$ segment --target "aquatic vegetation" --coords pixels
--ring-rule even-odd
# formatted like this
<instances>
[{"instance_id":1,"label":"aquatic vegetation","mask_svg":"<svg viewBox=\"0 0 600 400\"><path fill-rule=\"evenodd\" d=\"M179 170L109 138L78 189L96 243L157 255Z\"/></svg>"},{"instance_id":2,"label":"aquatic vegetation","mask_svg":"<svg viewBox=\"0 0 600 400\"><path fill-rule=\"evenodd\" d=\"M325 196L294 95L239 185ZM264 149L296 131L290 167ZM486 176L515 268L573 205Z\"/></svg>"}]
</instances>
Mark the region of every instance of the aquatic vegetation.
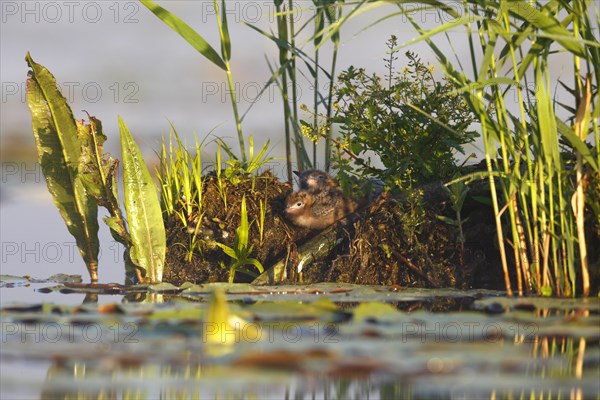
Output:
<instances>
[{"instance_id":1,"label":"aquatic vegetation","mask_svg":"<svg viewBox=\"0 0 600 400\"><path fill-rule=\"evenodd\" d=\"M82 152L78 135L78 128L66 100L56 85L56 80L46 68L34 62L28 52L26 60L32 71L27 80L27 101L32 114L32 127L38 153L38 159L50 193L69 231L75 238L79 252L85 263L92 281L97 281L98 255L100 247L97 234L98 230L97 214L98 206L95 199L87 195L81 174L78 174L77 168Z\"/></svg>"},{"instance_id":2,"label":"aquatic vegetation","mask_svg":"<svg viewBox=\"0 0 600 400\"><path fill-rule=\"evenodd\" d=\"M86 264L92 282L97 282L98 254L100 249L97 218L98 206L104 206L110 213L104 220L116 240L125 245L125 266L131 280L140 282L147 280L156 282L161 280L166 248L164 226L155 187L140 152L123 120L119 116L119 123L124 174L125 205L129 226L125 223L118 199L116 173L119 162L103 152L103 145L107 137L103 132L100 120L89 116L89 124L74 120L71 110L58 88L52 75L45 67L36 64L28 53L26 59L31 69L28 81L27 99L32 115L32 125L40 163L50 192L70 232L75 238L80 253Z\"/></svg>"},{"instance_id":3,"label":"aquatic vegetation","mask_svg":"<svg viewBox=\"0 0 600 400\"><path fill-rule=\"evenodd\" d=\"M152 282L161 282L162 278L166 249L166 235L156 188L140 152L123 120L119 116L119 127L120 131L124 177L123 181L124 187L124 203L128 221L132 245L129 249L129 256L134 265L143 269L147 273L145 280Z\"/></svg>"},{"instance_id":4,"label":"aquatic vegetation","mask_svg":"<svg viewBox=\"0 0 600 400\"><path fill-rule=\"evenodd\" d=\"M511 295L514 288L509 276L506 243L512 247L518 293L573 296L578 292L588 296L590 289L589 264L600 256L589 252L588 241L598 242L587 233L595 222L587 217L595 208L585 206L586 202L598 203L597 193L585 189L598 184L600 177L599 127L597 122L600 111L597 101L592 102L592 90L600 85L600 44L594 34L598 29L598 22L591 17L598 8L585 0L577 0L568 5L559 1L531 4L524 1L504 2L500 1L488 2L483 7L477 2L465 2L460 13L440 3L433 6L439 14L449 16L452 21L429 31L424 30L403 6L399 5L399 13L405 16L420 35L393 50L424 40L435 54L450 82L476 115L480 124L485 150L485 163L495 217L499 249L503 260L506 290ZM454 62L433 42L433 37L462 26L469 44L471 65L463 65L457 54ZM551 60L559 53L571 56L573 87L560 83L572 97L566 102L550 84ZM510 106L515 94L518 100L516 111ZM573 168L571 159L577 160Z\"/></svg>"},{"instance_id":5,"label":"aquatic vegetation","mask_svg":"<svg viewBox=\"0 0 600 400\"><path fill-rule=\"evenodd\" d=\"M114 397L156 398L165 393L181 398L268 398L278 394L278 387L288 388L302 398L319 397L325 389L341 398L385 397L444 398L452 397L481 398L567 398L575 394L581 398L595 398L599 392L597 347L600 304L590 299L508 298L498 291L441 289L400 289L396 287L342 284L282 285L267 288L245 284L166 285L83 285L58 278L57 282L29 283L39 290L61 296L113 296L117 291L129 301L88 302L74 305L40 304L1 305L0 311L3 345L3 391L20 386L34 393L28 397L59 398L96 398L110 394ZM21 366L47 368L48 374L23 375ZM32 287L3 287L3 291L29 291ZM20 278L0 276L0 285Z\"/></svg>"},{"instance_id":6,"label":"aquatic vegetation","mask_svg":"<svg viewBox=\"0 0 600 400\"><path fill-rule=\"evenodd\" d=\"M600 228L600 173L598 88L600 79L600 45L596 37L598 8L583 0L575 0L570 6L558 0L547 3L519 1L465 1L459 11L441 2L414 2L452 20L426 32L404 4L384 1L313 1L307 20L300 27L292 16L300 11L291 1L275 0L277 36L255 26L248 26L274 43L279 51L279 65L274 67L267 61L271 75L265 87L274 83L281 89L284 112L287 172L291 184L292 143L300 169L317 163L317 147L313 140L312 158L305 149L303 133L310 139L324 138L326 170L333 158L343 188L360 186L352 177L381 179L387 189L401 193L382 222L396 222L409 251L424 253L422 225L438 226L425 217L418 197L423 184L446 180L453 211L439 217L458 230L458 245L462 254L470 233L461 209L470 200L472 181L486 180L506 290L511 295L516 281L517 293L572 296L596 289L600 256L597 245ZM171 245L185 248L186 260L231 246L241 222L237 214L243 197L257 232L256 240L249 234L246 248L270 257L282 257L281 248L270 247L268 225L274 224L281 246L288 245L287 255L292 257L294 235L278 220L279 199L291 188L270 184L272 177L257 175L267 162L268 141L255 156L252 136L246 149L242 128L243 115L238 112L230 62L232 51L225 1L213 1L220 41L220 53L185 22L150 0L141 2L216 66L226 71L240 148L239 156L219 139L214 172L204 173L200 155L202 144L196 139L195 153L187 150L174 131L168 147L163 143L159 175L163 216L172 232ZM42 159L51 160L59 174L46 167L49 188L64 183L67 194L50 189L69 228L76 239L93 281L97 277L96 207L101 204L109 208L111 232L130 248L125 261L143 265L135 244L119 211L114 180L116 162L102 152L104 136L97 118L77 126L64 104L50 105L51 111L66 117L67 124L55 125L41 116L46 103L33 98L45 95L40 85L31 84L31 109L40 119L34 125ZM394 36L388 42L384 78L353 67L335 77L340 31L346 23L379 6L394 7L394 12L368 26L399 16L413 26L418 36L401 45ZM454 178L465 171L455 163L454 155L478 135L471 125L478 129L484 145L484 170ZM416 54L407 51L408 66L396 73L397 56L403 48L421 41L428 43L446 78L438 79L432 66L424 64ZM454 53L455 62L435 42L451 30L463 30L470 49L467 60ZM572 85L562 79L554 89L550 83L552 62L556 54L572 57ZM315 83L311 110L298 105L296 82L302 74ZM404 259L404 268L420 270L409 258L384 240L374 246L384 259ZM49 153L39 133L45 131L72 135L68 140L47 142L56 147ZM329 71L320 64L322 49L327 42L333 52ZM143 258L154 265L148 279L160 279L161 262L153 263L150 249ZM137 190L149 189L146 172L137 169ZM128 219L155 220L156 208L145 216L127 211ZM81 171L69 168L80 156L88 160ZM318 87L324 75L329 82L328 94L321 93ZM123 146L129 146L128 129L120 123ZM312 122L300 120L298 108L310 113ZM79 146L74 131L87 138L83 151ZM204 200L217 190L220 200L212 204ZM360 240L353 245L357 255L367 247ZM268 187L269 193L257 200L256 192ZM161 260L162 240L153 246ZM341 127L341 134L332 133L333 123ZM363 186L368 191L376 181L368 180ZM130 207L140 205L126 194ZM162 233L158 225L154 234L158 240ZM383 167L369 159L373 153ZM154 232L147 223L139 229ZM399 264L391 262L390 270L397 270ZM516 108L509 100L515 94ZM136 161L136 153L125 153ZM144 278L137 267L138 281ZM223 161L222 150L230 157Z\"/></svg>"},{"instance_id":7,"label":"aquatic vegetation","mask_svg":"<svg viewBox=\"0 0 600 400\"><path fill-rule=\"evenodd\" d=\"M222 243L215 243L233 260L229 266L229 282L233 284L236 272L241 272L255 277L259 275L246 268L247 265L253 265L261 273L265 271L262 265L256 258L249 257L253 249L253 245L249 245L249 238L250 224L248 220L248 215L246 205L246 197L242 197L240 213L240 224L236 229L232 248Z\"/></svg>"},{"instance_id":8,"label":"aquatic vegetation","mask_svg":"<svg viewBox=\"0 0 600 400\"><path fill-rule=\"evenodd\" d=\"M455 160L456 152L464 153L463 146L473 141L477 135L470 126L476 118L467 103L454 89L453 84L446 80L442 82L435 80L432 66L424 64L416 54L406 51L407 66L398 73L394 73L394 58L387 59L388 75L386 80L375 74L371 75L363 68L350 67L340 74L334 95L336 107L331 123L339 126L339 137L335 137L336 147L332 163L341 173L342 183L350 183L348 176L357 176L364 180L371 178L381 179L389 190L398 192L424 184L449 178L460 171ZM398 43L393 36L387 43L391 52ZM396 53L390 52L390 58Z\"/></svg>"}]
</instances>

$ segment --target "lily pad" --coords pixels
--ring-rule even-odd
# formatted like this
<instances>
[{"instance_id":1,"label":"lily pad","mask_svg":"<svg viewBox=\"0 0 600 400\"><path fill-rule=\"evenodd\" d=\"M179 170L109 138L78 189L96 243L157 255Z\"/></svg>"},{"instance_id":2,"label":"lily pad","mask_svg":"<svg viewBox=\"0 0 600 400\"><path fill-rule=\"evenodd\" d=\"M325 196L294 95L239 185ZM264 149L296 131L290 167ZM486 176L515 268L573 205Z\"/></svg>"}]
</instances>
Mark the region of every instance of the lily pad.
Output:
<instances>
[{"instance_id":1,"label":"lily pad","mask_svg":"<svg viewBox=\"0 0 600 400\"><path fill-rule=\"evenodd\" d=\"M8 275L0 275L0 287L22 286L26 285L31 283L30 279L24 277Z\"/></svg>"}]
</instances>

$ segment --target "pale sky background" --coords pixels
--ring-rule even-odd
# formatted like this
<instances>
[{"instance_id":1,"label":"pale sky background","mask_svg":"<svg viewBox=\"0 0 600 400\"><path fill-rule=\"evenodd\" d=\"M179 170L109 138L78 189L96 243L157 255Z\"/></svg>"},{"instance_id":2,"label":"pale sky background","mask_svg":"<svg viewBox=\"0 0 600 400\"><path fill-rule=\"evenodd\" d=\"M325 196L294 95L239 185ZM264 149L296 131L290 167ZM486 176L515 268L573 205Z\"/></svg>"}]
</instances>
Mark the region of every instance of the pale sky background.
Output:
<instances>
[{"instance_id":1,"label":"pale sky background","mask_svg":"<svg viewBox=\"0 0 600 400\"><path fill-rule=\"evenodd\" d=\"M202 56L140 3L133 1L13 2L5 0L2 4L1 59L2 103L1 137L11 134L30 134L30 115L25 101L24 86L27 70L24 56L28 50L35 61L47 67L55 76L71 106L76 118L84 118L83 108L102 120L107 134L118 135L117 114L123 117L141 146L147 149L158 149L159 138L169 132L168 120L173 121L180 134L191 139L194 133L201 137L213 129L215 134L231 137L232 146L237 146L237 142L225 73ZM274 43L246 26L244 22L259 26L263 30L275 29L273 1L227 1L232 47L232 68L241 112L245 111L270 76L265 57L275 64L279 53ZM359 32L374 21L396 10L395 6L386 5L372 10L349 22L342 31L337 74L351 65L364 66L373 72L384 73L385 41L394 33L401 43L415 36L413 29L398 16L364 32ZM272 86L263 95L244 121L244 133L255 137L259 146L269 137L277 154L283 147L282 133L283 129L280 95L276 86ZM161 5L179 16L202 35L219 52L219 40L212 1L162 1ZM298 27L313 13L311 1L302 0L293 2L300 11L294 16ZM300 77L300 102L312 103L312 91L306 79ZM415 12L417 18L428 25L438 19L431 11ZM320 55L322 64L328 68L332 46L326 45ZM420 45L422 59L433 61L433 57L424 45ZM397 63L398 69L406 63L401 56ZM306 49L309 53L312 45L307 43ZM301 34L300 38L304 40L309 36ZM463 43L457 42L459 50Z\"/></svg>"}]
</instances>

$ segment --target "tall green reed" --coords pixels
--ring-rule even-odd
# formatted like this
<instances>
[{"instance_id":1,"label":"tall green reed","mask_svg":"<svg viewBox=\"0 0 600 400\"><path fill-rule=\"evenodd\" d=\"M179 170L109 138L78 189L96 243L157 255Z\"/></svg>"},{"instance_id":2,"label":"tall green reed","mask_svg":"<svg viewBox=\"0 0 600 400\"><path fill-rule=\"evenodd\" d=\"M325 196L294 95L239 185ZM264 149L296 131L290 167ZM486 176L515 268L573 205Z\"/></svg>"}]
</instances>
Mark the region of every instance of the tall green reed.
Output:
<instances>
[{"instance_id":1,"label":"tall green reed","mask_svg":"<svg viewBox=\"0 0 600 400\"><path fill-rule=\"evenodd\" d=\"M370 25L398 16L408 21L419 35L389 52L423 41L428 44L457 93L461 93L478 117L484 146L485 163L496 220L499 247L508 295L513 293L508 263L509 257L506 245L511 247L518 292L572 296L578 293L588 296L590 284L585 220L590 211L599 222L598 190L585 190L589 186L599 185L600 173L598 86L600 82L600 44L597 37L600 25L598 4L584 0L525 1L521 0L465 0L451 3L434 0L416 0L407 7L406 1L381 1L359 2L335 24L325 28L325 37L331 37L349 20L371 9L395 3L398 9ZM553 65L563 65L565 55L572 59L571 83L559 82L560 86L549 81L557 72ZM464 30L469 54L457 54L454 46L457 30ZM450 21L429 29L422 27L423 17L435 17L435 21ZM450 51L444 52L435 40L444 36ZM561 98L565 91L573 96L565 101ZM518 100L515 105L510 99L514 94ZM473 179L482 175L478 174L461 179ZM565 87L562 95L556 87ZM472 65L462 65L465 59Z\"/></svg>"},{"instance_id":2,"label":"tall green reed","mask_svg":"<svg viewBox=\"0 0 600 400\"><path fill-rule=\"evenodd\" d=\"M329 34L329 27L336 25L342 17L344 0L313 0L311 8L299 8L290 0L287 4L282 0L274 0L277 25L277 36L250 24L245 24L271 41L279 48L279 64L276 68L267 60L272 74L262 91L275 82L280 90L283 104L283 112L286 146L287 180L292 181L292 143L297 166L300 170L315 166L318 162L318 150L314 142L311 155L305 145L301 127L305 122L301 120L298 109L303 108L299 104L298 89L301 76L311 83L313 94L312 110L310 114L313 118L312 124L313 130L317 130L319 125L318 116L323 115L328 122L332 114L332 95L334 87L340 37L339 31ZM330 40L332 44L331 55L331 64L328 71L321 63L322 58L320 48ZM330 168L331 145L330 140L326 137L324 160L325 170ZM321 81L321 74L325 76L325 81ZM326 88L326 92L322 93L322 87ZM301 69L298 64L305 65ZM297 25L296 20L302 24ZM313 30L309 31L311 25Z\"/></svg>"},{"instance_id":3,"label":"tall green reed","mask_svg":"<svg viewBox=\"0 0 600 400\"><path fill-rule=\"evenodd\" d=\"M505 283L508 294L513 293L508 266L507 244L512 247L518 294L531 293L571 296L580 293L587 297L590 287L584 222L586 186L585 170L598 176L598 123L590 124L591 115L598 115L597 90L595 94L596 101L591 100L591 85L597 88L600 81L599 43L594 34L600 23L590 17L594 12L598 17L598 9L586 0L537 2L513 1L491 1L485 2L466 0L460 13L440 2L420 2L425 9L433 9L446 19L450 16L452 21L430 30L424 29L399 3L399 7L420 35L400 47L424 40L434 52L446 74L477 115L480 123L498 235L498 243L505 275ZM559 95L549 78L555 72L551 67L557 56L567 54L572 58L574 67L572 73L574 98L570 100L575 106L560 107ZM462 65L458 54L454 64L433 40L433 36L464 27L469 45L472 71ZM592 133L597 145L590 147L585 141ZM511 98L516 92L517 104L511 104ZM571 157L576 159L575 168L571 167Z\"/></svg>"},{"instance_id":4,"label":"tall green reed","mask_svg":"<svg viewBox=\"0 0 600 400\"><path fill-rule=\"evenodd\" d=\"M226 1L222 0L220 9L217 0L213 2L220 38L220 43L221 55L199 34L183 21L175 15L150 0L140 0L140 2L176 32L201 54L217 66L226 72L227 79L238 139L242 161L246 163L246 157L244 139L242 128L242 118L239 114L236 95L230 63L232 50L227 19Z\"/></svg>"}]
</instances>

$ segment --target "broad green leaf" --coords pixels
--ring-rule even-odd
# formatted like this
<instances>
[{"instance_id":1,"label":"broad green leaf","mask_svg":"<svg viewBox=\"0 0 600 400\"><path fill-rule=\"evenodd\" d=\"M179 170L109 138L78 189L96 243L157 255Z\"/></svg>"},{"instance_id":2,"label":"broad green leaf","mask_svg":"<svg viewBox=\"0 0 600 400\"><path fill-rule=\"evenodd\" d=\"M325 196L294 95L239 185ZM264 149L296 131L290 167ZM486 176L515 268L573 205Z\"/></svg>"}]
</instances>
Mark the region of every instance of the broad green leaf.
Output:
<instances>
[{"instance_id":1,"label":"broad green leaf","mask_svg":"<svg viewBox=\"0 0 600 400\"><path fill-rule=\"evenodd\" d=\"M155 186L137 145L133 139L123 119L119 116L119 126L121 138L122 159L124 171L124 184L125 206L133 246L130 252L130 257L134 263L146 271L146 276L153 282L161 282L166 251L166 237L160 204Z\"/></svg>"},{"instance_id":2,"label":"broad green leaf","mask_svg":"<svg viewBox=\"0 0 600 400\"><path fill-rule=\"evenodd\" d=\"M119 163L108 154L103 152L103 145L107 138L103 133L101 121L90 115L89 124L85 124L83 120L77 122L78 131L81 145L81 153L79 161L78 170L88 195L94 197L99 205L105 207L111 216L103 219L108 226L111 234L114 239L125 246L124 257L126 276L126 283L138 283L144 280L140 270L135 268L128 254L133 244L126 227L118 196L116 172ZM134 279L129 282L129 276ZM130 273L135 272L135 276Z\"/></svg>"},{"instance_id":3,"label":"broad green leaf","mask_svg":"<svg viewBox=\"0 0 600 400\"><path fill-rule=\"evenodd\" d=\"M54 77L46 68L34 62L28 52L25 59L31 69L27 84L27 101L32 114L32 126L38 154L38 160L46 180L48 189L69 231L75 238L80 253L85 262L92 281L97 282L97 271L99 247L98 235L97 205L95 200L87 195L77 167L81 153L77 127L70 108L58 88Z\"/></svg>"},{"instance_id":4,"label":"broad green leaf","mask_svg":"<svg viewBox=\"0 0 600 400\"><path fill-rule=\"evenodd\" d=\"M150 0L140 0L140 2L156 15L161 20L176 32L205 57L223 70L227 70L227 68L224 61L210 44L201 36L187 24L175 15Z\"/></svg>"},{"instance_id":5,"label":"broad green leaf","mask_svg":"<svg viewBox=\"0 0 600 400\"><path fill-rule=\"evenodd\" d=\"M215 244L221 248L224 252L224 253L230 257L234 260L238 260L238 256L234 249L222 243L220 243L216 242Z\"/></svg>"}]
</instances>

